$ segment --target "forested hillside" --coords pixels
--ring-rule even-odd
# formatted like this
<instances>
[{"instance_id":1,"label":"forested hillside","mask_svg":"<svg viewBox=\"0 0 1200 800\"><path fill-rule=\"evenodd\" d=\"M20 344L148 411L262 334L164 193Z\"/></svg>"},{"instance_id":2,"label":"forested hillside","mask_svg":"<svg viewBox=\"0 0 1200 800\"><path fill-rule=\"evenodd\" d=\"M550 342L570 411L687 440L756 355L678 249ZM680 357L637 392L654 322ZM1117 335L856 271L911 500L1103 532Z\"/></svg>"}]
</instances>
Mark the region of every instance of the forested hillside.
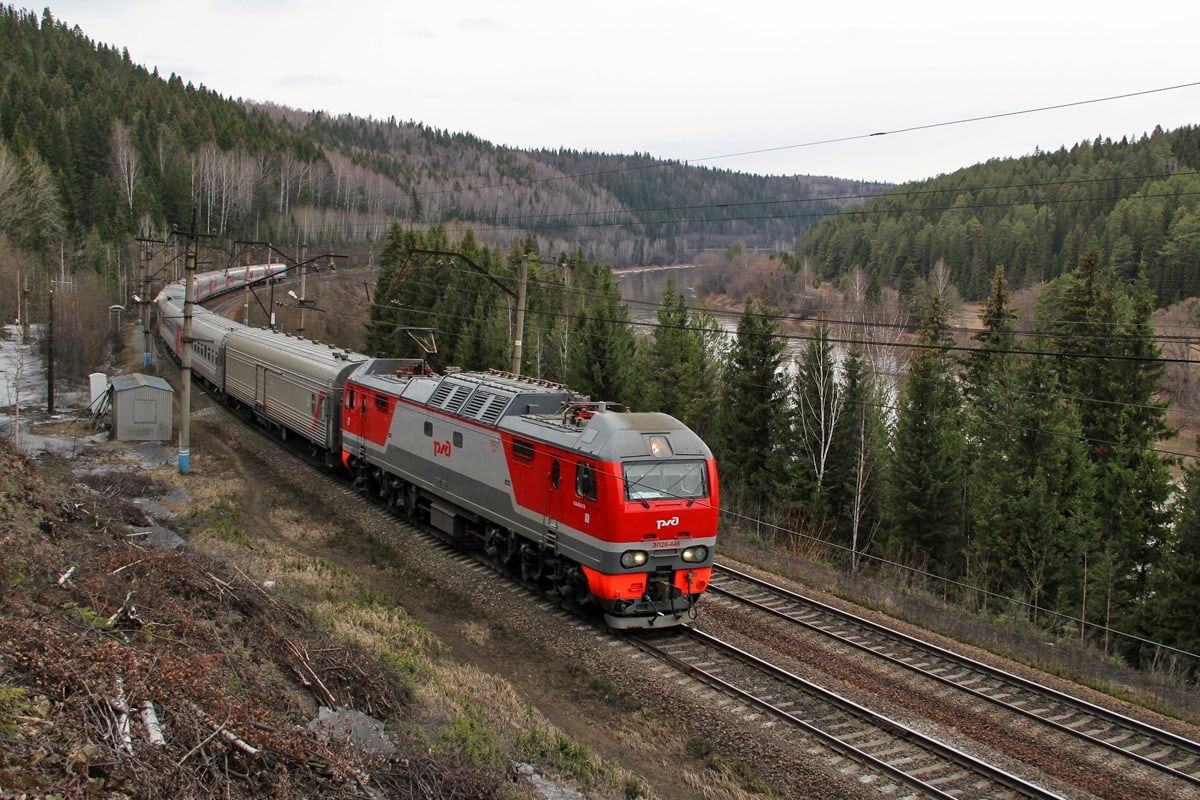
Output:
<instances>
[{"instance_id":1,"label":"forested hillside","mask_svg":"<svg viewBox=\"0 0 1200 800\"><path fill-rule=\"evenodd\" d=\"M1100 139L1017 159L998 159L929 180L892 189L883 196L804 231L797 255L826 278L837 278L858 265L886 285L910 285L941 261L964 296L976 300L986 295L995 265L1005 265L1013 289L1036 285L1073 269L1084 252L1097 247L1122 278L1144 277L1162 305L1200 293L1200 127L1187 127L1167 132L1159 130L1135 140Z\"/></svg>"},{"instance_id":2,"label":"forested hillside","mask_svg":"<svg viewBox=\"0 0 1200 800\"><path fill-rule=\"evenodd\" d=\"M467 221L483 241L500 244L533 232L548 253L583 248L592 258L617 265L683 261L698 247L725 247L736 239L756 248L791 247L802 228L837 206L817 200L880 189L834 179L768 178L661 162L651 158L521 151L498 147L467 133L450 133L420 122L376 121L246 103L221 96L178 75L163 76L131 61L127 51L91 41L81 30L44 12L41 18L10 6L0 9L0 146L8 169L0 174L6 205L0 209L0 229L23 248L89 262L103 275L121 269L112 246L123 246L131 234L157 234L190 227L193 206L199 211L199 229L224 240L255 239L364 253L382 240L393 220L422 225ZM724 207L717 215L705 206L719 202Z\"/></svg>"}]
</instances>

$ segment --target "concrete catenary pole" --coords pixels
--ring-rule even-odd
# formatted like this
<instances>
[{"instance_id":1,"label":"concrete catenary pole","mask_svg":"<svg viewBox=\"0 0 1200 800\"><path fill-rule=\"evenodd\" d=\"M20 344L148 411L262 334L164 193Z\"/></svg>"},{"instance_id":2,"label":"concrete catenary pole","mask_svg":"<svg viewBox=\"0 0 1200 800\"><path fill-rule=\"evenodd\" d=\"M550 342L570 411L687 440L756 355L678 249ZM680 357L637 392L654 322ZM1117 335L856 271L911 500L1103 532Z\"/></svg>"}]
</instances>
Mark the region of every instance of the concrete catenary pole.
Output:
<instances>
[{"instance_id":1,"label":"concrete catenary pole","mask_svg":"<svg viewBox=\"0 0 1200 800\"><path fill-rule=\"evenodd\" d=\"M521 367L526 306L529 259L527 254L521 261L520 267L515 326L515 336L513 344L511 372L516 375L521 375Z\"/></svg>"},{"instance_id":2,"label":"concrete catenary pole","mask_svg":"<svg viewBox=\"0 0 1200 800\"><path fill-rule=\"evenodd\" d=\"M187 474L190 470L190 420L191 386L192 332L192 320L195 290L196 255L196 211L193 210L192 234L189 238L185 255L185 291L183 313L183 326L181 346L181 389L179 451L178 463L180 474Z\"/></svg>"},{"instance_id":3,"label":"concrete catenary pole","mask_svg":"<svg viewBox=\"0 0 1200 800\"><path fill-rule=\"evenodd\" d=\"M150 306L151 302L150 289L150 262L153 252L151 246L146 243L142 243L141 253L142 259L141 295L138 301L140 306L143 335L143 368L149 368L151 361Z\"/></svg>"},{"instance_id":4,"label":"concrete catenary pole","mask_svg":"<svg viewBox=\"0 0 1200 800\"><path fill-rule=\"evenodd\" d=\"M47 353L47 415L55 415L55 404L54 387L55 379L54 368L55 356L54 311L54 281L50 280L48 295Z\"/></svg>"}]
</instances>

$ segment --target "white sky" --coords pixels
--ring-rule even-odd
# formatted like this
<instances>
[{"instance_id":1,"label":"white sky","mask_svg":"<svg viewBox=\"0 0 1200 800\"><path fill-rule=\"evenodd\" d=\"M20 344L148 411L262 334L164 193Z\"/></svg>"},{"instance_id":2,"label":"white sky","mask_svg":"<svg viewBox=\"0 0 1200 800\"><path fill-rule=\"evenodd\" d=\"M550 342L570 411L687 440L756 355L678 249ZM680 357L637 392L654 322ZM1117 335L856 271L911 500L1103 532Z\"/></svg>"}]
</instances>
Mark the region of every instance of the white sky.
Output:
<instances>
[{"instance_id":1,"label":"white sky","mask_svg":"<svg viewBox=\"0 0 1200 800\"><path fill-rule=\"evenodd\" d=\"M565 0L356 0L63 0L25 6L40 16L43 7L96 42L128 48L133 61L229 96L378 119L392 117L520 148L566 148L613 153L636 152L758 174L814 174L887 181L921 179L995 157L1017 156L1105 136L1115 139L1200 122L1200 86L1004 118L825 144L818 142L1097 99L1200 82L1200 2L1189 0L1127 2L1058 0L992 2L861 0L846 3L787 0L610 0L588 3Z\"/></svg>"}]
</instances>

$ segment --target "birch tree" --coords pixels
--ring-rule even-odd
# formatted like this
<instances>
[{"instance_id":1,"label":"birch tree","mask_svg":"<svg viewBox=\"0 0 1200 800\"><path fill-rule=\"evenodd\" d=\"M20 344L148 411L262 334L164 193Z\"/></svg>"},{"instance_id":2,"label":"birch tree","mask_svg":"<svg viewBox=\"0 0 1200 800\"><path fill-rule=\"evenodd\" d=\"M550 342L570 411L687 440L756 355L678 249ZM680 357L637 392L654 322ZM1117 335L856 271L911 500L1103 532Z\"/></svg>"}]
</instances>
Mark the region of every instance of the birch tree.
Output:
<instances>
[{"instance_id":1,"label":"birch tree","mask_svg":"<svg viewBox=\"0 0 1200 800\"><path fill-rule=\"evenodd\" d=\"M797 362L796 376L793 384L794 428L796 444L802 459L801 473L798 477L799 486L804 495L800 500L822 505L826 488L825 481L836 428L843 409L843 401L836 376L837 366L828 325L820 321L802 356Z\"/></svg>"},{"instance_id":2,"label":"birch tree","mask_svg":"<svg viewBox=\"0 0 1200 800\"><path fill-rule=\"evenodd\" d=\"M136 147L128 126L119 119L115 121L112 142L112 157L114 173L118 181L129 212L132 218L137 183L140 176L140 162Z\"/></svg>"}]
</instances>

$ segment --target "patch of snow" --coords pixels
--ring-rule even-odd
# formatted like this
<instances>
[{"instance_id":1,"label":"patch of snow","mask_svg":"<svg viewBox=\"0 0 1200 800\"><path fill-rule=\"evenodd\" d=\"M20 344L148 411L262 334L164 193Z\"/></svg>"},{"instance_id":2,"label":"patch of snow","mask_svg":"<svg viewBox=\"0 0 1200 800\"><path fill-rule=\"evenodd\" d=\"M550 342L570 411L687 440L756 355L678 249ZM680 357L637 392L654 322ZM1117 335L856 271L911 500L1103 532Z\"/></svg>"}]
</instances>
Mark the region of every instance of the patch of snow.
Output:
<instances>
[{"instance_id":1,"label":"patch of snow","mask_svg":"<svg viewBox=\"0 0 1200 800\"><path fill-rule=\"evenodd\" d=\"M581 793L564 787L543 777L537 773L533 765L525 763L517 763L515 767L518 774L524 778L544 797L548 800L584 800L585 796Z\"/></svg>"},{"instance_id":2,"label":"patch of snow","mask_svg":"<svg viewBox=\"0 0 1200 800\"><path fill-rule=\"evenodd\" d=\"M169 550L177 549L185 544L185 540L169 529L155 523L148 527L138 526L131 526L132 533L130 535L137 543Z\"/></svg>"},{"instance_id":3,"label":"patch of snow","mask_svg":"<svg viewBox=\"0 0 1200 800\"><path fill-rule=\"evenodd\" d=\"M397 748L385 734L383 723L361 712L351 709L336 711L321 705L317 719L310 721L308 727L326 739L333 738L347 741L361 748L367 753L383 755L390 755L397 752Z\"/></svg>"},{"instance_id":4,"label":"patch of snow","mask_svg":"<svg viewBox=\"0 0 1200 800\"><path fill-rule=\"evenodd\" d=\"M40 332L38 326L31 326L29 343L22 343L22 330L17 325L5 325L0 340L0 410L0 437L14 441L21 452L33 456L49 453L70 458L77 455L87 443L106 440L107 434L94 434L79 420L79 431L71 435L42 436L31 432L29 423L33 415L41 411L38 422L77 419L78 413L87 407L89 399L87 389L78 388L65 392L55 389L56 409L65 412L47 418L44 413L47 401L47 374L38 343Z\"/></svg>"},{"instance_id":5,"label":"patch of snow","mask_svg":"<svg viewBox=\"0 0 1200 800\"><path fill-rule=\"evenodd\" d=\"M35 325L30 331L30 342L23 345L21 329L15 325L4 325L4 335L0 337L0 408L14 407L19 402L21 408L30 408L46 404L46 374L43 361L37 348L38 332Z\"/></svg>"}]
</instances>

